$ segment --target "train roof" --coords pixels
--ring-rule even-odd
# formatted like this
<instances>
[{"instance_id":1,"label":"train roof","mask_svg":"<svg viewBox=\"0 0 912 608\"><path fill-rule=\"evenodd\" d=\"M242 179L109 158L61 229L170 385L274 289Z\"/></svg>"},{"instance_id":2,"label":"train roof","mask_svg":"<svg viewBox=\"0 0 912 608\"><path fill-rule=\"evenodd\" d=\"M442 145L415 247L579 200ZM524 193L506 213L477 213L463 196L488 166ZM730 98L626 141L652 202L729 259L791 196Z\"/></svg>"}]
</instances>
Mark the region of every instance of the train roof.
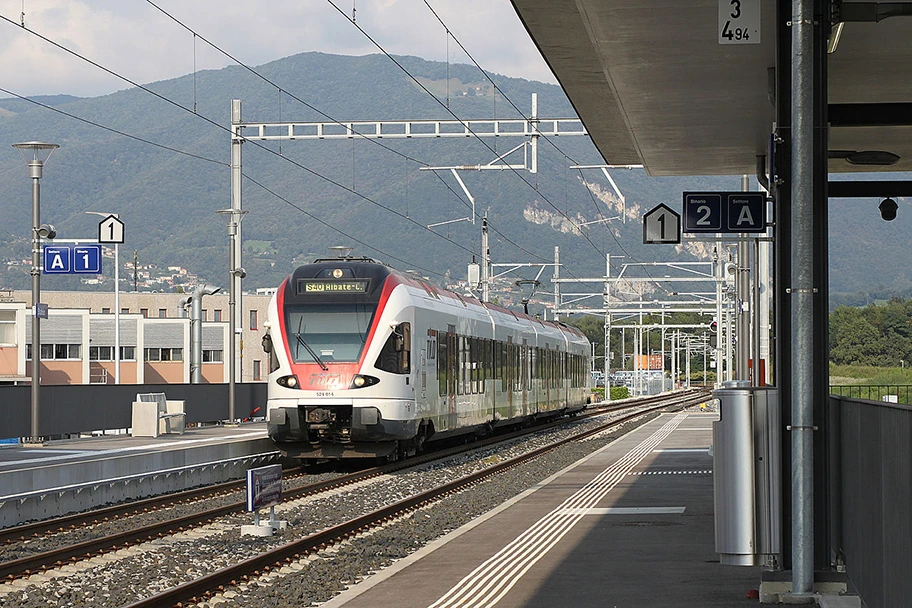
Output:
<instances>
[{"instance_id":1,"label":"train roof","mask_svg":"<svg viewBox=\"0 0 912 608\"><path fill-rule=\"evenodd\" d=\"M548 321L489 302L485 303L473 296L463 296L456 292L438 287L426 279L414 273L400 271L375 259L363 257L348 257L344 258L317 258L313 263L300 266L295 269L290 278L290 285L299 279L330 278L332 271L338 269L347 275L352 274L359 277L382 280L389 276L393 276L400 283L423 289L430 297L456 299L466 306L476 306L499 312L503 314L512 315L515 319L550 327L586 339L585 335L581 330L559 321Z\"/></svg>"}]
</instances>

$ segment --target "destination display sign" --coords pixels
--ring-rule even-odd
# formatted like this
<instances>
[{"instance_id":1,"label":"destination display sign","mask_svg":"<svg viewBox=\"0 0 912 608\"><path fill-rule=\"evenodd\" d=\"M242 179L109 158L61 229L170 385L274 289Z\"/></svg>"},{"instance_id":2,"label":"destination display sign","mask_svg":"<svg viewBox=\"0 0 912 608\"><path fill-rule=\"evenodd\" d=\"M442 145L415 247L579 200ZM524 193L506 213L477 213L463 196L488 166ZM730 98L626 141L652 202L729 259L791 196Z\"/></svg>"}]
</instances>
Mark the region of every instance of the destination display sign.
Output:
<instances>
[{"instance_id":1,"label":"destination display sign","mask_svg":"<svg viewBox=\"0 0 912 608\"><path fill-rule=\"evenodd\" d=\"M315 294L336 293L367 293L370 280L356 280L352 279L346 280L329 280L307 279L299 279L297 283L297 295Z\"/></svg>"}]
</instances>

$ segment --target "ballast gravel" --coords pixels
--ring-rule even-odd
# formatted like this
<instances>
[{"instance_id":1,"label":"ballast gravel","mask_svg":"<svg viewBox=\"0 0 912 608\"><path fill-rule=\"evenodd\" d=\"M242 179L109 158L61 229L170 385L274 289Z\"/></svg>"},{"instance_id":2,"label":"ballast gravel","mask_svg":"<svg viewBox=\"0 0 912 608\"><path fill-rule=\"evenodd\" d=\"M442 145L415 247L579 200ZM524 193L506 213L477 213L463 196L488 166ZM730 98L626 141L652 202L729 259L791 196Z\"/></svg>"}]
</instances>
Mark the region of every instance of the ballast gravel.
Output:
<instances>
[{"instance_id":1,"label":"ballast gravel","mask_svg":"<svg viewBox=\"0 0 912 608\"><path fill-rule=\"evenodd\" d=\"M49 573L21 589L0 595L0 604L5 608L87 607L98 608L119 607L254 556L266 550L374 510L553 441L604 421L597 421L583 421L512 442L509 446L494 446L406 471L399 472L332 494L293 500L277 508L277 517L288 522L288 529L268 539L239 535L240 525L251 523L251 514L226 516L203 531L191 531L153 541L98 558L96 567L85 564L74 573ZM655 417L651 413L610 434L602 433L590 439L571 443L452 495L368 534L357 537L307 559L280 575L274 572L231 591L229 596L216 598L219 606L292 607L318 605L360 580L486 512L610 442L620 434Z\"/></svg>"}]
</instances>

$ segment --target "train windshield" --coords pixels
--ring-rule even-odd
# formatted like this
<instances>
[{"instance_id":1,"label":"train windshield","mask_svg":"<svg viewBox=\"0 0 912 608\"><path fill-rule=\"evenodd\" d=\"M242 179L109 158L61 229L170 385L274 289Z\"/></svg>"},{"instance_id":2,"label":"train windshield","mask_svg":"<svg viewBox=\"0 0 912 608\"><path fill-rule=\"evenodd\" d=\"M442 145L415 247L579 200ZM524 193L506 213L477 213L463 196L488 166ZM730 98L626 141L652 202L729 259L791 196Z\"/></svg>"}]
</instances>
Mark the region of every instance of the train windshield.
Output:
<instances>
[{"instance_id":1,"label":"train windshield","mask_svg":"<svg viewBox=\"0 0 912 608\"><path fill-rule=\"evenodd\" d=\"M325 367L325 363L340 362L357 362L360 358L370 327L375 307L361 304L321 304L289 307L286 314L286 325L287 339L292 358L295 363L318 363Z\"/></svg>"}]
</instances>

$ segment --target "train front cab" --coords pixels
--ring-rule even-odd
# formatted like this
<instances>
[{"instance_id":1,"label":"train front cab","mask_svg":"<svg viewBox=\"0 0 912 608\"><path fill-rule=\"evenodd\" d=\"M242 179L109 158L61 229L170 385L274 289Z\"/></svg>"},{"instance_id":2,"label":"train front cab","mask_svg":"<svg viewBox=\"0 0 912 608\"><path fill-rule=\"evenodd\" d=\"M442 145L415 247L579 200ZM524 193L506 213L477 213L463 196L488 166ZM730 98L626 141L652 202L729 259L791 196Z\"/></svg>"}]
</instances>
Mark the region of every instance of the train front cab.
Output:
<instances>
[{"instance_id":1,"label":"train front cab","mask_svg":"<svg viewBox=\"0 0 912 608\"><path fill-rule=\"evenodd\" d=\"M274 348L277 367L269 376L268 435L290 457L302 459L384 457L415 450L414 441L419 426L415 418L414 386L411 357L411 320L403 320L408 297L387 282L388 270L378 264L366 268L374 273L364 290L355 294L311 294L306 289L313 281L322 279L318 267L316 279L298 277L304 267L299 268L289 282L305 281L293 289L284 284L274 310L275 321L269 331L282 333L281 347ZM366 269L340 266L354 278L360 279Z\"/></svg>"}]
</instances>

